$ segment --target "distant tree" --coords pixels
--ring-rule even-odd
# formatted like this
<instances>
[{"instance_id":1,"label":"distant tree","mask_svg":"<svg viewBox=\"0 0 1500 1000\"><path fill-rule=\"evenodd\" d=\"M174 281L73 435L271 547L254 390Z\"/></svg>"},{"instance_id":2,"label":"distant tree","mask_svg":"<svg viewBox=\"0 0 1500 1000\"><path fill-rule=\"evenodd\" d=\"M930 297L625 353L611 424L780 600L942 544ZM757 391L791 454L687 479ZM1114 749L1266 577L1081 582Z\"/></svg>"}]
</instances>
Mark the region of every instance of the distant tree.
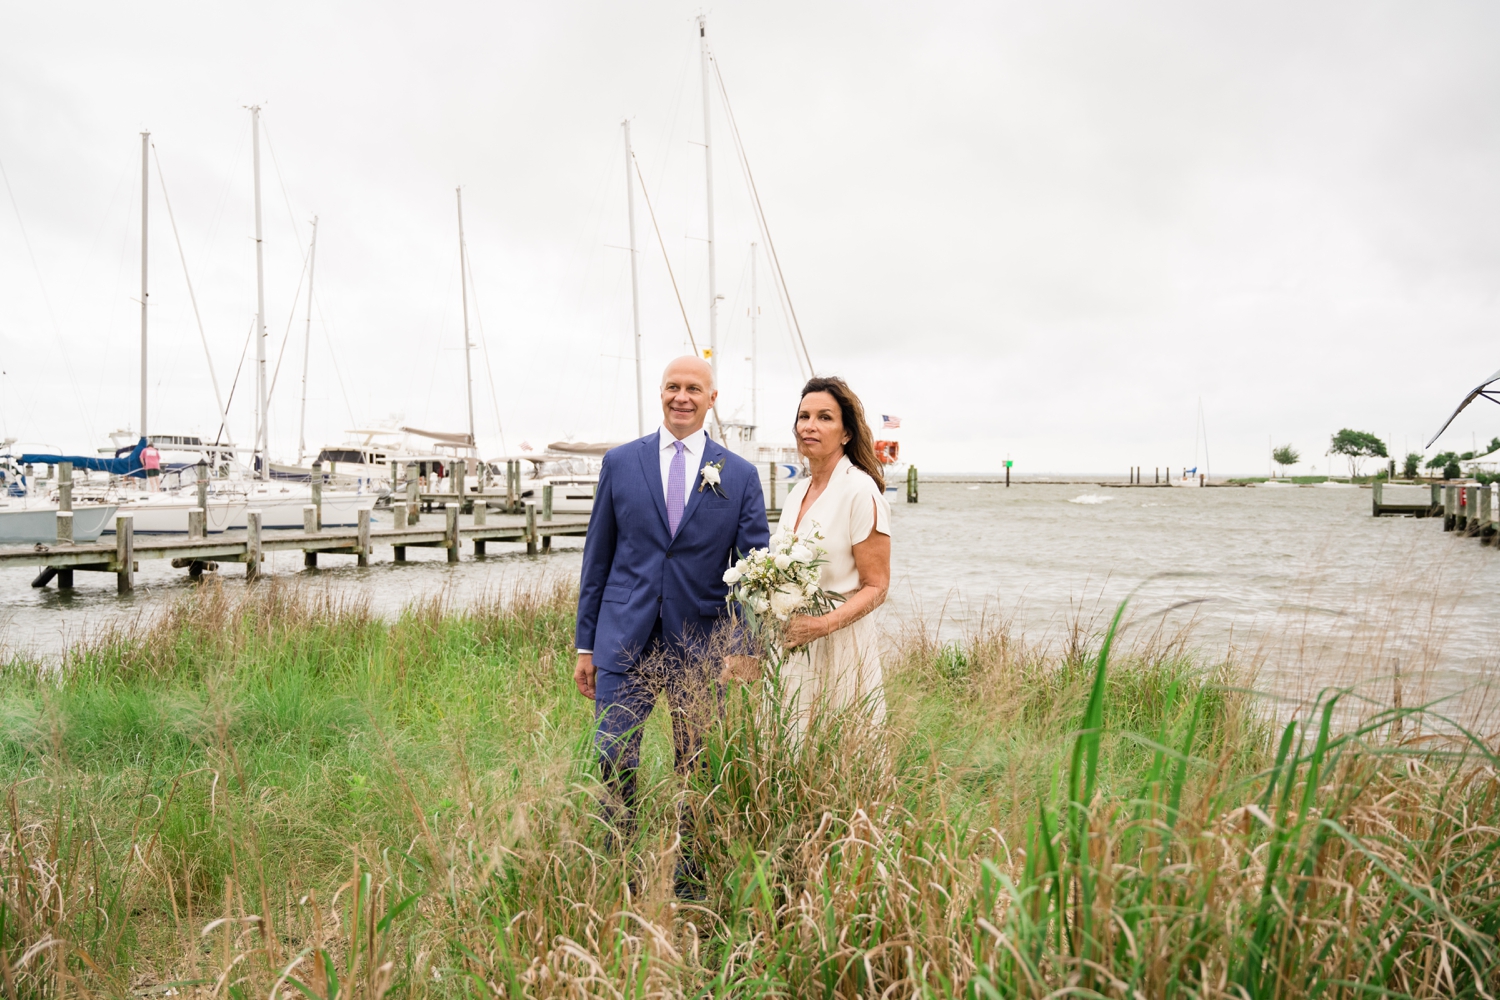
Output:
<instances>
[{"instance_id":1,"label":"distant tree","mask_svg":"<svg viewBox=\"0 0 1500 1000\"><path fill-rule=\"evenodd\" d=\"M1292 466L1300 462L1300 455L1290 443L1274 449L1272 453L1272 459L1277 465L1281 466L1284 474L1286 467Z\"/></svg>"},{"instance_id":2,"label":"distant tree","mask_svg":"<svg viewBox=\"0 0 1500 1000\"><path fill-rule=\"evenodd\" d=\"M1500 436L1495 436L1489 443L1481 454L1492 454L1500 450Z\"/></svg>"},{"instance_id":3,"label":"distant tree","mask_svg":"<svg viewBox=\"0 0 1500 1000\"><path fill-rule=\"evenodd\" d=\"M1376 457L1386 458L1388 455L1385 444L1373 434L1344 428L1332 437L1330 452L1347 457L1349 464L1351 478L1359 476L1362 459Z\"/></svg>"},{"instance_id":4,"label":"distant tree","mask_svg":"<svg viewBox=\"0 0 1500 1000\"><path fill-rule=\"evenodd\" d=\"M1426 464L1428 469L1441 469L1443 479L1454 479L1459 477L1461 473L1458 463L1460 458L1455 452L1447 451L1430 458Z\"/></svg>"},{"instance_id":5,"label":"distant tree","mask_svg":"<svg viewBox=\"0 0 1500 1000\"><path fill-rule=\"evenodd\" d=\"M1419 453L1411 452L1404 458L1402 473L1404 478L1411 479L1416 478L1420 471L1422 457Z\"/></svg>"}]
</instances>

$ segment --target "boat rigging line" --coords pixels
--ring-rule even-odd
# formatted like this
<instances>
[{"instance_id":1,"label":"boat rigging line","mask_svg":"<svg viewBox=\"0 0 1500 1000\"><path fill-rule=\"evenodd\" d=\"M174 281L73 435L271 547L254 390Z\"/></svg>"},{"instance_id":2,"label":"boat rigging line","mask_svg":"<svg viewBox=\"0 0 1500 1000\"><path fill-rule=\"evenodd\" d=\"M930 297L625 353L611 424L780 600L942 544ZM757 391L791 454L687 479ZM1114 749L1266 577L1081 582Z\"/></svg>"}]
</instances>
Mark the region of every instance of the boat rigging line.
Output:
<instances>
[{"instance_id":1,"label":"boat rigging line","mask_svg":"<svg viewBox=\"0 0 1500 1000\"><path fill-rule=\"evenodd\" d=\"M474 315L480 338L480 344L484 357L486 373L490 390L497 431L500 437L502 454L510 454L507 447L498 405L498 394L496 390L485 331L483 324L476 282L473 275L471 256L466 256L466 261L468 284L473 301Z\"/></svg>"},{"instance_id":2,"label":"boat rigging line","mask_svg":"<svg viewBox=\"0 0 1500 1000\"><path fill-rule=\"evenodd\" d=\"M647 206L664 260L684 322L689 340L695 354L700 354L685 307L668 255L654 211L638 160L632 155L636 174L641 186L643 198Z\"/></svg>"},{"instance_id":3,"label":"boat rigging line","mask_svg":"<svg viewBox=\"0 0 1500 1000\"><path fill-rule=\"evenodd\" d=\"M778 295L790 321L789 326L794 332L800 349L799 368L804 360L807 367L806 373L809 377L815 370L790 295L749 162L717 59L710 58L723 102L729 127L755 209L757 220L775 272Z\"/></svg>"},{"instance_id":4,"label":"boat rigging line","mask_svg":"<svg viewBox=\"0 0 1500 1000\"><path fill-rule=\"evenodd\" d=\"M635 172L641 186L643 198L648 209L664 260L685 325L690 343L695 356L701 357L685 308L682 298L652 206L639 162L632 150L631 159L635 166ZM715 402L712 408L715 427L722 438L722 425Z\"/></svg>"},{"instance_id":5,"label":"boat rigging line","mask_svg":"<svg viewBox=\"0 0 1500 1000\"><path fill-rule=\"evenodd\" d=\"M170 199L157 147L153 141L150 147L157 164L157 175L182 268L200 338L205 354L205 359L221 417L221 429L227 436L229 446L234 447L233 435L228 428L226 403L221 392L194 289L191 279Z\"/></svg>"}]
</instances>

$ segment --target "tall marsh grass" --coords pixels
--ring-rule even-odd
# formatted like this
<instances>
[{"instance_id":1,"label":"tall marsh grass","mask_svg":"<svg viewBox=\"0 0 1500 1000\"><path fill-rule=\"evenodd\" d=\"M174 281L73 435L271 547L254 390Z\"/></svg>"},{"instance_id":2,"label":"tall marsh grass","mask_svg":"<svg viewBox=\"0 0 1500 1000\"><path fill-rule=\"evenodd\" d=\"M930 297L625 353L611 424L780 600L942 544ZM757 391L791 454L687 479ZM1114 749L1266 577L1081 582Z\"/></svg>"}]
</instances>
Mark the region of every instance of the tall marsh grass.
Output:
<instances>
[{"instance_id":1,"label":"tall marsh grass","mask_svg":"<svg viewBox=\"0 0 1500 1000\"><path fill-rule=\"evenodd\" d=\"M1196 663L1183 643L1124 640L1118 622L1078 628L1058 649L1035 646L997 625L948 644L913 628L893 642L884 728L853 715L794 720L752 688L734 688L690 786L674 778L663 718L654 718L643 749L641 832L625 860L609 852L598 818L588 706L571 688L572 596L566 587L495 596L461 609L434 602L383 622L358 603L333 603L267 582L237 601L208 586L155 623L76 647L59 668L14 659L0 671L0 985L7 998L72 996L515 997L1115 997L1490 996L1500 989L1500 804L1492 739L1427 722L1420 708L1364 709L1343 725L1345 695L1331 691L1293 712L1258 701L1232 666ZM677 903L671 892L677 805L691 798L710 885L705 903Z\"/></svg>"}]
</instances>

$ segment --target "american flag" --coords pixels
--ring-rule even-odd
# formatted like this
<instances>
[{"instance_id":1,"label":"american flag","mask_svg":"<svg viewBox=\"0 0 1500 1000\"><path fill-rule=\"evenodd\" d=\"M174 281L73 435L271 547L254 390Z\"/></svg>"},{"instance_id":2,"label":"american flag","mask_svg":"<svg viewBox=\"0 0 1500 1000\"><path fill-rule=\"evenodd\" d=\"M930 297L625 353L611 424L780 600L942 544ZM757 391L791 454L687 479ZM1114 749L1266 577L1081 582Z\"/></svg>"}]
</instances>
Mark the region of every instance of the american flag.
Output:
<instances>
[{"instance_id":1,"label":"american flag","mask_svg":"<svg viewBox=\"0 0 1500 1000\"><path fill-rule=\"evenodd\" d=\"M887 415L882 415L882 427L889 429L899 429L901 425L901 419L899 416Z\"/></svg>"}]
</instances>

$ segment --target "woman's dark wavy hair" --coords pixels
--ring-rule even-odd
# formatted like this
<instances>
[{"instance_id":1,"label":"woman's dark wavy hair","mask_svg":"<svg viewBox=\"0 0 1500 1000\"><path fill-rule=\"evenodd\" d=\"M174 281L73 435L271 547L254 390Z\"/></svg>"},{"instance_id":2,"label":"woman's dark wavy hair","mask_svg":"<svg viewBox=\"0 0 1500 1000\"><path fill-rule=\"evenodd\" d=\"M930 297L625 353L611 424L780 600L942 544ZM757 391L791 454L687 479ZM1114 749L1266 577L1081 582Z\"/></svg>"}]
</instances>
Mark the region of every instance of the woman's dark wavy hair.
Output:
<instances>
[{"instance_id":1,"label":"woman's dark wavy hair","mask_svg":"<svg viewBox=\"0 0 1500 1000\"><path fill-rule=\"evenodd\" d=\"M866 420L862 402L843 379L835 376L821 377L815 376L806 383L799 398L799 413L801 399L812 393L827 392L838 402L845 431L851 436L845 447L845 453L852 463L870 476L883 494L885 483L881 467L874 450L873 435ZM793 433L796 438L796 419L794 418Z\"/></svg>"}]
</instances>

